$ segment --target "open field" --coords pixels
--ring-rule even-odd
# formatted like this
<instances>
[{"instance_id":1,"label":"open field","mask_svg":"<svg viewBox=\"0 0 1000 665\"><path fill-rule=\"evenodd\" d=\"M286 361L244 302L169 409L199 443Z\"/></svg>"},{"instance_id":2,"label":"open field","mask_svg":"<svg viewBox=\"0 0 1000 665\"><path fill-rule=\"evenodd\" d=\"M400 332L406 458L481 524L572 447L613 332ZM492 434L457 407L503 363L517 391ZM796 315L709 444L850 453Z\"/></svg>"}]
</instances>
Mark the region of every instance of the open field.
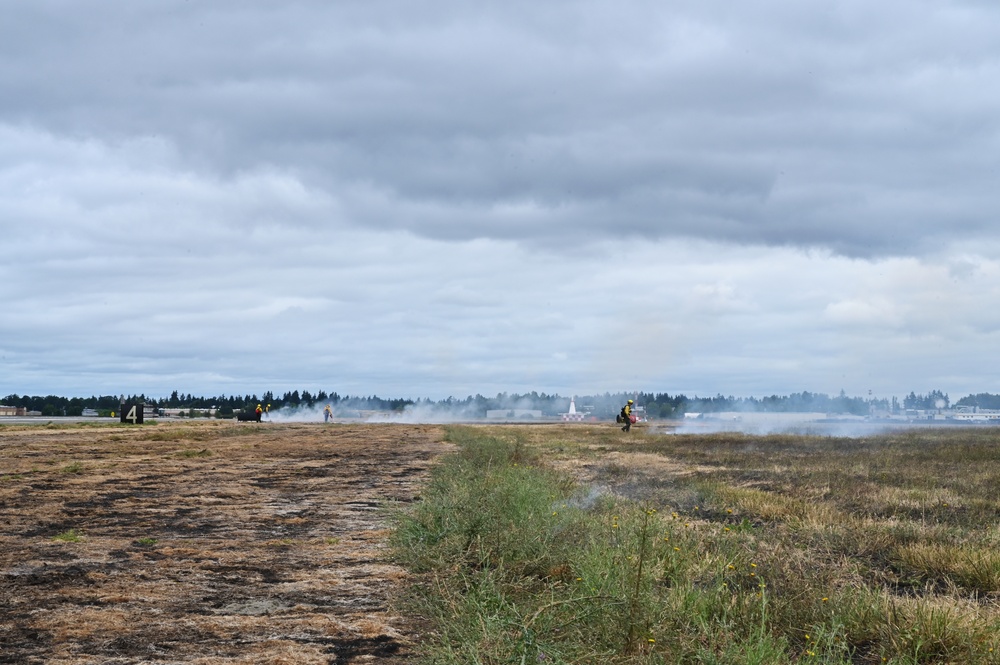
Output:
<instances>
[{"instance_id":1,"label":"open field","mask_svg":"<svg viewBox=\"0 0 1000 665\"><path fill-rule=\"evenodd\" d=\"M406 574L387 559L384 515L376 509L386 501L411 502L417 495L431 460L446 448L439 428L429 426L249 425L227 421L125 426L116 424L0 426L0 663L312 663L405 662L418 626L390 612L389 593Z\"/></svg>"},{"instance_id":2,"label":"open field","mask_svg":"<svg viewBox=\"0 0 1000 665\"><path fill-rule=\"evenodd\" d=\"M1000 662L1000 430L992 428L917 429L856 438L798 435L670 434L638 427L627 436L610 423L468 426L176 423L137 426L0 426L0 662L7 663L471 663L693 663L984 664ZM389 501L404 509L391 518L377 507Z\"/></svg>"}]
</instances>

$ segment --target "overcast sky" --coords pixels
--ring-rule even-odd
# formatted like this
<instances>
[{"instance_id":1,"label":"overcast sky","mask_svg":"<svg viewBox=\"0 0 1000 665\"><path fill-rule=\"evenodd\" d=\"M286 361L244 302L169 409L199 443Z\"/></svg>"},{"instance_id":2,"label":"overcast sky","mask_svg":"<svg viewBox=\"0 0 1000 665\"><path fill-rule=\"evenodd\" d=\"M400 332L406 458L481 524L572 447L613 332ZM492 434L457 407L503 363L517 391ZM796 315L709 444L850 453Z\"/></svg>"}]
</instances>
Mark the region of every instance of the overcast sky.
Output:
<instances>
[{"instance_id":1,"label":"overcast sky","mask_svg":"<svg viewBox=\"0 0 1000 665\"><path fill-rule=\"evenodd\" d=\"M0 0L0 394L250 394L293 389L414 398L539 391L566 395L638 390L703 395L763 396L803 391L883 396L942 390L953 398L1000 389L1000 4L985 1L781 2L770 0L480 2L177 0Z\"/></svg>"}]
</instances>

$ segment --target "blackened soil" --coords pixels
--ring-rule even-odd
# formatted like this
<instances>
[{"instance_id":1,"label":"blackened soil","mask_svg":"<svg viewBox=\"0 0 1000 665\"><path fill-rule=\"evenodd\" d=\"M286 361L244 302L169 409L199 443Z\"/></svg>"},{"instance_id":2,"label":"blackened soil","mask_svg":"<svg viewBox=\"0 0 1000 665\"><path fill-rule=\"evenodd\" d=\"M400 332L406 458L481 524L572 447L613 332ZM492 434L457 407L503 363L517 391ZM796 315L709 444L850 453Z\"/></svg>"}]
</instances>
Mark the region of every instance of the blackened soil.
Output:
<instances>
[{"instance_id":1,"label":"blackened soil","mask_svg":"<svg viewBox=\"0 0 1000 665\"><path fill-rule=\"evenodd\" d=\"M313 424L161 423L154 425L48 429L37 426L0 426L0 663L200 663L405 663L417 638L418 622L391 613L391 596L407 576L387 558L386 504L413 502L434 458L446 449L440 430L434 426Z\"/></svg>"}]
</instances>

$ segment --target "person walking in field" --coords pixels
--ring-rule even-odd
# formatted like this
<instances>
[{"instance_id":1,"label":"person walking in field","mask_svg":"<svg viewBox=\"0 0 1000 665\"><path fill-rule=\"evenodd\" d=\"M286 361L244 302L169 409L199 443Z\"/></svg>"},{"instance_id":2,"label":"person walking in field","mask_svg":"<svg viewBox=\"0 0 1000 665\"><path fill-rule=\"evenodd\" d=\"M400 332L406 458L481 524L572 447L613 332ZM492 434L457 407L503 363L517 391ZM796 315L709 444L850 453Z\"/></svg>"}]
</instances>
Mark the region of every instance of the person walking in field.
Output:
<instances>
[{"instance_id":1,"label":"person walking in field","mask_svg":"<svg viewBox=\"0 0 1000 665\"><path fill-rule=\"evenodd\" d=\"M623 423L624 423L621 429L625 432L630 432L631 424L632 424L631 415L633 400L629 399L626 404L622 408L620 416Z\"/></svg>"},{"instance_id":2,"label":"person walking in field","mask_svg":"<svg viewBox=\"0 0 1000 665\"><path fill-rule=\"evenodd\" d=\"M332 409L330 404L328 404L324 407L323 412L324 422L328 422L332 416Z\"/></svg>"}]
</instances>

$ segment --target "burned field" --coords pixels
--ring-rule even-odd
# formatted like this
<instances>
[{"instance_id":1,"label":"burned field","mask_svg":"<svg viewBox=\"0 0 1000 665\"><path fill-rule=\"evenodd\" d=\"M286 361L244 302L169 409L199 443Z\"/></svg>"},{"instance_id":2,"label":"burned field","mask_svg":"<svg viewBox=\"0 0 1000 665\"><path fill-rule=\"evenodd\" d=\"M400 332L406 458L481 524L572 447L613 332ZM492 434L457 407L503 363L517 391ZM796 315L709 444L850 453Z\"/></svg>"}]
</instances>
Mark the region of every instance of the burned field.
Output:
<instances>
[{"instance_id":1,"label":"burned field","mask_svg":"<svg viewBox=\"0 0 1000 665\"><path fill-rule=\"evenodd\" d=\"M404 663L419 627L389 610L389 597L406 575L388 561L384 503L414 501L433 459L446 448L440 429L432 426L281 424L248 425L231 422L161 423L151 426L44 426L0 427L0 663L321 663Z\"/></svg>"}]
</instances>

